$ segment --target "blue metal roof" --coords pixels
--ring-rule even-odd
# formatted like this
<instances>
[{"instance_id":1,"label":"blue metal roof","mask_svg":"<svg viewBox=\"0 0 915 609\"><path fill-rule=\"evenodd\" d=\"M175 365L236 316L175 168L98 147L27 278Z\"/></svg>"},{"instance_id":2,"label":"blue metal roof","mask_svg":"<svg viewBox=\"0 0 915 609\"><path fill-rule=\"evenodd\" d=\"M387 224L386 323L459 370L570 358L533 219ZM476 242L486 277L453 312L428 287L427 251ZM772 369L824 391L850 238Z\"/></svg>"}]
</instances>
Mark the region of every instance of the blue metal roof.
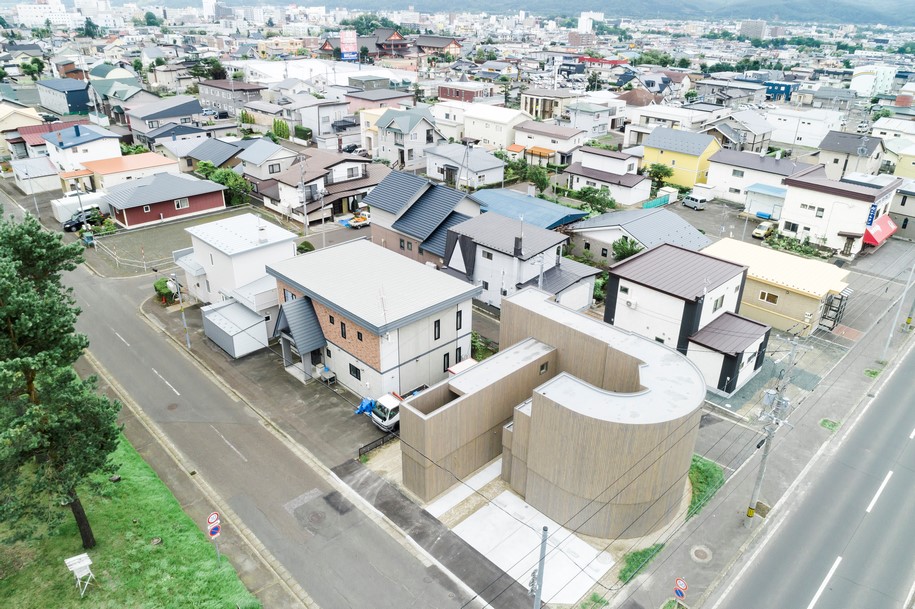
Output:
<instances>
[{"instance_id":1,"label":"blue metal roof","mask_svg":"<svg viewBox=\"0 0 915 609\"><path fill-rule=\"evenodd\" d=\"M788 189L761 183L756 183L747 187L747 192L753 192L780 198L786 198L787 190Z\"/></svg>"},{"instance_id":2,"label":"blue metal roof","mask_svg":"<svg viewBox=\"0 0 915 609\"><path fill-rule=\"evenodd\" d=\"M86 90L88 87L88 83L84 81L70 78L60 78L56 79L39 80L34 84L46 87L53 90L61 92L80 91Z\"/></svg>"},{"instance_id":3,"label":"blue metal roof","mask_svg":"<svg viewBox=\"0 0 915 609\"><path fill-rule=\"evenodd\" d=\"M421 244L422 249L441 257L445 257L446 242L448 231L451 227L470 219L470 217L458 212L451 212L445 219Z\"/></svg>"},{"instance_id":4,"label":"blue metal roof","mask_svg":"<svg viewBox=\"0 0 915 609\"><path fill-rule=\"evenodd\" d=\"M481 204L481 211L492 212L508 217L522 220L527 223L548 229L552 229L586 217L589 213L560 205L508 189L484 189L473 194L469 197Z\"/></svg>"},{"instance_id":5,"label":"blue metal roof","mask_svg":"<svg viewBox=\"0 0 915 609\"><path fill-rule=\"evenodd\" d=\"M101 127L90 125L77 125L55 132L47 133L42 136L44 140L60 149L66 149L86 143L106 138L120 139L118 135Z\"/></svg>"},{"instance_id":6,"label":"blue metal roof","mask_svg":"<svg viewBox=\"0 0 915 609\"><path fill-rule=\"evenodd\" d=\"M292 337L298 352L304 356L312 351L323 347L327 344L316 315L311 299L307 297L303 297L286 302L281 305L273 335L274 339L284 332Z\"/></svg>"},{"instance_id":7,"label":"blue metal roof","mask_svg":"<svg viewBox=\"0 0 915 609\"><path fill-rule=\"evenodd\" d=\"M426 188L430 186L430 180L407 173L392 171L364 198L363 202L372 208L377 208L396 215L411 202Z\"/></svg>"},{"instance_id":8,"label":"blue metal roof","mask_svg":"<svg viewBox=\"0 0 915 609\"><path fill-rule=\"evenodd\" d=\"M440 185L434 185L427 190L393 223L392 228L396 231L424 240L430 236L433 232L465 197L465 193Z\"/></svg>"}]
</instances>

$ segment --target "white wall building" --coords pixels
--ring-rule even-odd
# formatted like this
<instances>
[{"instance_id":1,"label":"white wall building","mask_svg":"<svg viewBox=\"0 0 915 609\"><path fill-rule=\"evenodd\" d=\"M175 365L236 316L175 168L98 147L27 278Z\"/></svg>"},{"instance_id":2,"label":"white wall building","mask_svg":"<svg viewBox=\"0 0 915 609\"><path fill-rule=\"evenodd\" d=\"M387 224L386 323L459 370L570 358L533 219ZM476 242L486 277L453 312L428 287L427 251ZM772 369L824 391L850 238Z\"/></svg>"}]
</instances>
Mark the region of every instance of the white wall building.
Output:
<instances>
[{"instance_id":1,"label":"white wall building","mask_svg":"<svg viewBox=\"0 0 915 609\"><path fill-rule=\"evenodd\" d=\"M881 93L889 93L892 89L897 70L896 66L869 64L855 67L850 85L850 89L855 91L859 97L869 99Z\"/></svg>"},{"instance_id":2,"label":"white wall building","mask_svg":"<svg viewBox=\"0 0 915 609\"><path fill-rule=\"evenodd\" d=\"M48 155L51 161L62 171L75 171L83 169L82 162L106 159L121 156L119 136L103 128L91 125L75 125L72 127L44 135Z\"/></svg>"},{"instance_id":3,"label":"white wall building","mask_svg":"<svg viewBox=\"0 0 915 609\"><path fill-rule=\"evenodd\" d=\"M783 178L813 166L790 159L763 156L749 152L742 152L731 150L720 150L710 157L708 184L714 197L741 204L745 203L748 188L758 184L781 188Z\"/></svg>"},{"instance_id":4,"label":"white wall building","mask_svg":"<svg viewBox=\"0 0 915 609\"><path fill-rule=\"evenodd\" d=\"M818 146L830 130L841 130L841 124L845 115L840 111L822 109L798 110L785 107L765 110L765 118L774 127L771 138L772 142L783 144L804 146L812 148Z\"/></svg>"},{"instance_id":5,"label":"white wall building","mask_svg":"<svg viewBox=\"0 0 915 609\"><path fill-rule=\"evenodd\" d=\"M519 110L480 104L474 104L464 110L464 138L477 142L489 150L502 149L507 149L515 142L515 135L514 128L530 118Z\"/></svg>"}]
</instances>

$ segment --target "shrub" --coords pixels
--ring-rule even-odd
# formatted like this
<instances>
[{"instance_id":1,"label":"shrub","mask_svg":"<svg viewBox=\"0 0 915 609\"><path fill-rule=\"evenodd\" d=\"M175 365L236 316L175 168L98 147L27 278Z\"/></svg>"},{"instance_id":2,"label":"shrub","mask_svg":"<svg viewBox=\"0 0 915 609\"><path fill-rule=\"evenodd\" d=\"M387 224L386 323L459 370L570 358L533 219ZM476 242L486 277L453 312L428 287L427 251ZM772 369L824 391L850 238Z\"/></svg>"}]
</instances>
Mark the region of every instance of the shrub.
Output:
<instances>
[{"instance_id":1,"label":"shrub","mask_svg":"<svg viewBox=\"0 0 915 609\"><path fill-rule=\"evenodd\" d=\"M315 246L307 240L301 242L297 247L297 253L302 254L310 252L315 250Z\"/></svg>"},{"instance_id":2,"label":"shrub","mask_svg":"<svg viewBox=\"0 0 915 609\"><path fill-rule=\"evenodd\" d=\"M624 558L624 564L619 573L619 580L624 583L628 582L659 553L663 548L665 544L655 544L647 548L626 554Z\"/></svg>"}]
</instances>

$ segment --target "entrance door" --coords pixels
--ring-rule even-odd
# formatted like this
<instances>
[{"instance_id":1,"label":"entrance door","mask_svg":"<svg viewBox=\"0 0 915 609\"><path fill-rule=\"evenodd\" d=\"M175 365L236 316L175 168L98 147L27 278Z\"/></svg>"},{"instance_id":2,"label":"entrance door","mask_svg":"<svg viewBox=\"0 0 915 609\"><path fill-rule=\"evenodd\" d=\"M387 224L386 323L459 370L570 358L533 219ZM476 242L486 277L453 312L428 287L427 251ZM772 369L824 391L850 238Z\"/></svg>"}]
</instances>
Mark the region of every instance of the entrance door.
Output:
<instances>
[{"instance_id":1,"label":"entrance door","mask_svg":"<svg viewBox=\"0 0 915 609\"><path fill-rule=\"evenodd\" d=\"M846 237L845 245L842 250L842 254L846 256L851 255L851 252L855 239L851 237Z\"/></svg>"}]
</instances>

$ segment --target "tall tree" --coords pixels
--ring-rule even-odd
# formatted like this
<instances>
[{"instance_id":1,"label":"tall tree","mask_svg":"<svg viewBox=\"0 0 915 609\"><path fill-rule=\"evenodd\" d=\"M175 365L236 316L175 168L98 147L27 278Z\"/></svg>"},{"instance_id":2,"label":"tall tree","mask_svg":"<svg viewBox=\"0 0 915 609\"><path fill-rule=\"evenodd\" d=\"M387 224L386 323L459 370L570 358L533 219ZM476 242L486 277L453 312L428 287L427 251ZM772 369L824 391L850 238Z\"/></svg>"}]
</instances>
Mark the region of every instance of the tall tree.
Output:
<instances>
[{"instance_id":1,"label":"tall tree","mask_svg":"<svg viewBox=\"0 0 915 609\"><path fill-rule=\"evenodd\" d=\"M82 27L77 28L77 32L81 35L90 38L97 38L100 34L100 27L92 21L92 19L87 17Z\"/></svg>"},{"instance_id":2,"label":"tall tree","mask_svg":"<svg viewBox=\"0 0 915 609\"><path fill-rule=\"evenodd\" d=\"M33 57L28 62L24 62L20 65L20 69L24 75L31 77L32 81L37 81L45 69L45 63L41 58Z\"/></svg>"},{"instance_id":3,"label":"tall tree","mask_svg":"<svg viewBox=\"0 0 915 609\"><path fill-rule=\"evenodd\" d=\"M152 27L160 26L162 22L157 17L153 12L149 11L144 14L145 25Z\"/></svg>"},{"instance_id":4,"label":"tall tree","mask_svg":"<svg viewBox=\"0 0 915 609\"><path fill-rule=\"evenodd\" d=\"M46 232L31 215L21 223L0 219L0 394L0 520L10 524L14 535L29 535L38 522L43 525L60 514L54 505L69 505L86 549L96 544L77 489L94 472L106 470L109 456L116 446L118 431L116 423L118 405L95 393L95 379L79 380L71 367L89 342L74 330L78 310L70 290L61 286L62 273L73 270L82 259L79 244L64 245L60 236Z\"/></svg>"},{"instance_id":5,"label":"tall tree","mask_svg":"<svg viewBox=\"0 0 915 609\"><path fill-rule=\"evenodd\" d=\"M549 187L550 183L548 172L544 168L537 166L532 166L528 168L526 177L537 189L541 194Z\"/></svg>"},{"instance_id":6,"label":"tall tree","mask_svg":"<svg viewBox=\"0 0 915 609\"><path fill-rule=\"evenodd\" d=\"M665 180L673 176L674 172L673 168L661 163L653 163L647 168L646 175L651 178L653 185L653 190L656 191L664 185Z\"/></svg>"},{"instance_id":7,"label":"tall tree","mask_svg":"<svg viewBox=\"0 0 915 609\"><path fill-rule=\"evenodd\" d=\"M611 247L614 260L620 261L639 253L643 248L635 241L631 239L621 238L612 243Z\"/></svg>"}]
</instances>

